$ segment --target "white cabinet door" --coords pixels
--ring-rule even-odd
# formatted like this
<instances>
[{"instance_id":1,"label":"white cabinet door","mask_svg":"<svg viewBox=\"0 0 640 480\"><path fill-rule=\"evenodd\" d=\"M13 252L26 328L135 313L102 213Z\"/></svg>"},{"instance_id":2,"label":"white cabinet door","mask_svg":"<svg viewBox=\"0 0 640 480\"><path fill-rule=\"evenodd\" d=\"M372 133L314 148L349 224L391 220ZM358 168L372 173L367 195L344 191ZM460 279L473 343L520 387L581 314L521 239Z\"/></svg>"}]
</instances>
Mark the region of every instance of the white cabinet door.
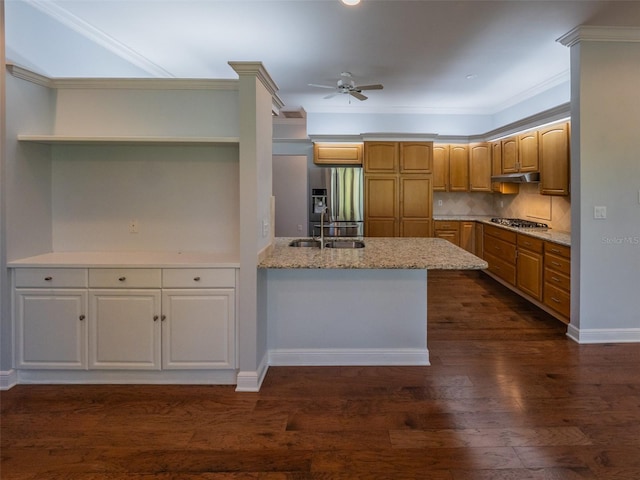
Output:
<instances>
[{"instance_id":1,"label":"white cabinet door","mask_svg":"<svg viewBox=\"0 0 640 480\"><path fill-rule=\"evenodd\" d=\"M89 367L93 369L122 369L159 370L161 365L160 360L160 305L161 297L160 290L150 289L131 290L127 289L112 289L110 290L90 290L90 321L89 325L90 351Z\"/></svg>"},{"instance_id":2,"label":"white cabinet door","mask_svg":"<svg viewBox=\"0 0 640 480\"><path fill-rule=\"evenodd\" d=\"M86 325L87 299L86 290L66 289L16 289L15 297L16 331L16 367L27 369L87 369L87 329Z\"/></svg>"},{"instance_id":3,"label":"white cabinet door","mask_svg":"<svg viewBox=\"0 0 640 480\"><path fill-rule=\"evenodd\" d=\"M235 368L235 300L234 289L163 289L163 320L162 324L163 362L163 369L202 369Z\"/></svg>"}]
</instances>

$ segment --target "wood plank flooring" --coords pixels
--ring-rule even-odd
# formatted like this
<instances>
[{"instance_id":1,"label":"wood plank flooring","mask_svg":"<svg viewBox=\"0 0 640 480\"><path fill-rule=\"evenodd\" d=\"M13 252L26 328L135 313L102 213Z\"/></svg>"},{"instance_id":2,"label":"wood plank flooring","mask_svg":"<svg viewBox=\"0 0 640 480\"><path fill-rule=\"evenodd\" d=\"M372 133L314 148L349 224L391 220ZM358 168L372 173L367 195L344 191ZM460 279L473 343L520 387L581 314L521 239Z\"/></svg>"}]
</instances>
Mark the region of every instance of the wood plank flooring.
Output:
<instances>
[{"instance_id":1,"label":"wood plank flooring","mask_svg":"<svg viewBox=\"0 0 640 480\"><path fill-rule=\"evenodd\" d=\"M271 368L260 393L236 393L233 386L132 386L120 385L18 386L1 394L1 476L2 480L48 479L88 480L101 479L345 480L350 479L509 480L640 479L640 344L578 345L565 337L565 326L479 272L430 272L428 341L433 365L426 367L321 367Z\"/></svg>"}]
</instances>

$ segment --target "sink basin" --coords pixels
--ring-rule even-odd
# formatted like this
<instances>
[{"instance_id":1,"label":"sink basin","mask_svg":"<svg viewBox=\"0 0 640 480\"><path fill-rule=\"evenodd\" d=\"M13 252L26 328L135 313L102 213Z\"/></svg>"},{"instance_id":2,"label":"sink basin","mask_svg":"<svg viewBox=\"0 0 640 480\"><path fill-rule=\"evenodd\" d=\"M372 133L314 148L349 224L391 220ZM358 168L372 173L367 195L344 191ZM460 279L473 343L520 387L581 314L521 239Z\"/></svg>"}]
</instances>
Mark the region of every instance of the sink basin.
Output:
<instances>
[{"instance_id":1,"label":"sink basin","mask_svg":"<svg viewBox=\"0 0 640 480\"><path fill-rule=\"evenodd\" d=\"M327 248L346 248L351 249L364 248L365 246L364 242L360 240L333 240L326 243L325 246Z\"/></svg>"},{"instance_id":2,"label":"sink basin","mask_svg":"<svg viewBox=\"0 0 640 480\"><path fill-rule=\"evenodd\" d=\"M304 247L319 248L320 246L320 242L321 241L317 240L299 239L301 240L294 240L289 243L289 246L294 247Z\"/></svg>"}]
</instances>

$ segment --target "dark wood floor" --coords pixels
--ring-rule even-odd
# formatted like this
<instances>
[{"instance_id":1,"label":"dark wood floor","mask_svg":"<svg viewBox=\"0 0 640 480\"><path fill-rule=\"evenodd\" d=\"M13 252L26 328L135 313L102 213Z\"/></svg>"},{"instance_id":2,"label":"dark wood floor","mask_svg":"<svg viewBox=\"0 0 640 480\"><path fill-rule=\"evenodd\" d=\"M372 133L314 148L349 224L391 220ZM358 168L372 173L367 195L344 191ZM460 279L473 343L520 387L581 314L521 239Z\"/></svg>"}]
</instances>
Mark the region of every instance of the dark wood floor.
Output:
<instances>
[{"instance_id":1,"label":"dark wood floor","mask_svg":"<svg viewBox=\"0 0 640 480\"><path fill-rule=\"evenodd\" d=\"M478 272L430 272L428 341L432 362L430 367L357 367L271 368L260 393L235 393L232 386L19 386L1 394L2 421L1 428L2 479L268 479L354 479L505 480L640 479L640 345L579 345L566 338L564 326Z\"/></svg>"}]
</instances>

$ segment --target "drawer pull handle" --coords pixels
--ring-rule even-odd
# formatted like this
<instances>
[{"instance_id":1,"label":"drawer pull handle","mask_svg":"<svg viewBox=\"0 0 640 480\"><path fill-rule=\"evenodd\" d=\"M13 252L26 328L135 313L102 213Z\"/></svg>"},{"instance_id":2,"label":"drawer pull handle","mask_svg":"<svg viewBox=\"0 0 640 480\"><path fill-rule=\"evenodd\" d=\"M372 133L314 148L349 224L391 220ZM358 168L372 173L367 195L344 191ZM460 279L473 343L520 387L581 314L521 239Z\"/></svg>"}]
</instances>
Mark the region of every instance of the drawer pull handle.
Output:
<instances>
[{"instance_id":1,"label":"drawer pull handle","mask_svg":"<svg viewBox=\"0 0 640 480\"><path fill-rule=\"evenodd\" d=\"M154 315L153 317L153 321L156 322L158 321L159 317L158 315Z\"/></svg>"},{"instance_id":2,"label":"drawer pull handle","mask_svg":"<svg viewBox=\"0 0 640 480\"><path fill-rule=\"evenodd\" d=\"M556 282L560 282L560 279L558 277L552 276L551 279Z\"/></svg>"},{"instance_id":3,"label":"drawer pull handle","mask_svg":"<svg viewBox=\"0 0 640 480\"><path fill-rule=\"evenodd\" d=\"M163 321L163 323L166 319L166 315L162 315L161 317L161 321Z\"/></svg>"},{"instance_id":4,"label":"drawer pull handle","mask_svg":"<svg viewBox=\"0 0 640 480\"><path fill-rule=\"evenodd\" d=\"M551 264L555 266L559 266L557 267L561 266L558 262L552 261L551 260Z\"/></svg>"},{"instance_id":5,"label":"drawer pull handle","mask_svg":"<svg viewBox=\"0 0 640 480\"><path fill-rule=\"evenodd\" d=\"M52 276L48 276L43 279L46 281L50 281L54 278Z\"/></svg>"},{"instance_id":6,"label":"drawer pull handle","mask_svg":"<svg viewBox=\"0 0 640 480\"><path fill-rule=\"evenodd\" d=\"M86 315L82 314L79 316L79 320L82 321L84 321L86 317L84 316Z\"/></svg>"},{"instance_id":7,"label":"drawer pull handle","mask_svg":"<svg viewBox=\"0 0 640 480\"><path fill-rule=\"evenodd\" d=\"M552 248L549 250L553 253L559 253L561 252L557 249Z\"/></svg>"},{"instance_id":8,"label":"drawer pull handle","mask_svg":"<svg viewBox=\"0 0 640 480\"><path fill-rule=\"evenodd\" d=\"M117 279L121 282L124 282L126 279L125 275L120 277Z\"/></svg>"},{"instance_id":9,"label":"drawer pull handle","mask_svg":"<svg viewBox=\"0 0 640 480\"><path fill-rule=\"evenodd\" d=\"M194 276L194 281L198 282L202 279L201 278L200 276L196 276L195 278Z\"/></svg>"},{"instance_id":10,"label":"drawer pull handle","mask_svg":"<svg viewBox=\"0 0 640 480\"><path fill-rule=\"evenodd\" d=\"M551 297L551 300L557 303L561 303L560 300L554 297Z\"/></svg>"}]
</instances>

